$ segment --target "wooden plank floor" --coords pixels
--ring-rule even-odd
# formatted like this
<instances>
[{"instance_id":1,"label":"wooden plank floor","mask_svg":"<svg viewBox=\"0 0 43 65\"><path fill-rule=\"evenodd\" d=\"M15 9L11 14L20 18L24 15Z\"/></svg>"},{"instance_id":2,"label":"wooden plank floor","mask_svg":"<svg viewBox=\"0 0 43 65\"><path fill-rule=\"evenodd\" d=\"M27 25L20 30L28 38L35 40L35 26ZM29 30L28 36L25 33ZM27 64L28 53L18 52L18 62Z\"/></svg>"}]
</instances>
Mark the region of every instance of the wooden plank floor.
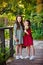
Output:
<instances>
[{"instance_id":1,"label":"wooden plank floor","mask_svg":"<svg viewBox=\"0 0 43 65\"><path fill-rule=\"evenodd\" d=\"M7 63L7 65L43 65L43 49L35 49L35 54L36 56L35 60L31 60L31 62L29 59L25 59L21 60L22 59L17 60L15 59L11 62Z\"/></svg>"}]
</instances>

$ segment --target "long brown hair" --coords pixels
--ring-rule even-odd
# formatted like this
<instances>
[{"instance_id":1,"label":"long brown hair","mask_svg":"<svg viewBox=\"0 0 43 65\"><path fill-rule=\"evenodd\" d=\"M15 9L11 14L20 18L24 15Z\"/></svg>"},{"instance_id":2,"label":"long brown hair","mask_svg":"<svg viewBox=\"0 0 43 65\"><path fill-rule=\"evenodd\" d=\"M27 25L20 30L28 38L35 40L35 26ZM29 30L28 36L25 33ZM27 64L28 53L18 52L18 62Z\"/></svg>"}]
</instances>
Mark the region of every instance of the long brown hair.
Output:
<instances>
[{"instance_id":1,"label":"long brown hair","mask_svg":"<svg viewBox=\"0 0 43 65\"><path fill-rule=\"evenodd\" d=\"M21 17L21 22L20 22L23 29L24 29L23 23L23 19L21 15L17 15L16 18L17 29L20 29L20 25L18 21L17 20L18 17Z\"/></svg>"}]
</instances>

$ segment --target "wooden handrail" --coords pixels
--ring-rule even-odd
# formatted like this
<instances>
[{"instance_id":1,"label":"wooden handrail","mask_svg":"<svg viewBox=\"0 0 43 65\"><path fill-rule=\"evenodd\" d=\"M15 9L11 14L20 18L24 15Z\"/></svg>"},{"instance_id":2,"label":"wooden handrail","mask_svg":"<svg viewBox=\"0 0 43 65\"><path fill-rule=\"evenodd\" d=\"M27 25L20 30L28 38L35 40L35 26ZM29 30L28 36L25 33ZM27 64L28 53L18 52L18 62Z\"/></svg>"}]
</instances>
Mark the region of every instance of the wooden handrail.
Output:
<instances>
[{"instance_id":1,"label":"wooden handrail","mask_svg":"<svg viewBox=\"0 0 43 65\"><path fill-rule=\"evenodd\" d=\"M9 26L11 27L0 27L0 36L2 44L1 42L1 44L2 52L5 53L5 33L4 35L5 29L9 29L10 41L10 48L11 48L10 52L10 56L13 57L13 26Z\"/></svg>"}]
</instances>

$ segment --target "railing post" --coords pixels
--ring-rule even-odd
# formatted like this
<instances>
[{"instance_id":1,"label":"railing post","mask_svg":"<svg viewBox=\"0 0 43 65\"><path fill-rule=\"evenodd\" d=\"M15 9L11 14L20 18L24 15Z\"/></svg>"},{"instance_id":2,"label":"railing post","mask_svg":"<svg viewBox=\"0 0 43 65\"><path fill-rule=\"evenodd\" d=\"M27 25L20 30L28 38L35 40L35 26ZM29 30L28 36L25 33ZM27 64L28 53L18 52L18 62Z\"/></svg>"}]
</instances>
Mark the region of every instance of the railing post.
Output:
<instances>
[{"instance_id":1,"label":"railing post","mask_svg":"<svg viewBox=\"0 0 43 65\"><path fill-rule=\"evenodd\" d=\"M1 36L0 34L1 38L1 46L2 50L1 50L4 54L5 52L5 40L4 29L2 30L0 30Z\"/></svg>"},{"instance_id":2,"label":"railing post","mask_svg":"<svg viewBox=\"0 0 43 65\"><path fill-rule=\"evenodd\" d=\"M9 29L10 39L10 56L13 57L13 28L11 28Z\"/></svg>"},{"instance_id":3,"label":"railing post","mask_svg":"<svg viewBox=\"0 0 43 65\"><path fill-rule=\"evenodd\" d=\"M4 55L5 53L5 40L4 29L0 30L1 42L1 51ZM4 65L6 65L6 62L4 59L3 64ZM2 57L5 59L5 55Z\"/></svg>"}]
</instances>

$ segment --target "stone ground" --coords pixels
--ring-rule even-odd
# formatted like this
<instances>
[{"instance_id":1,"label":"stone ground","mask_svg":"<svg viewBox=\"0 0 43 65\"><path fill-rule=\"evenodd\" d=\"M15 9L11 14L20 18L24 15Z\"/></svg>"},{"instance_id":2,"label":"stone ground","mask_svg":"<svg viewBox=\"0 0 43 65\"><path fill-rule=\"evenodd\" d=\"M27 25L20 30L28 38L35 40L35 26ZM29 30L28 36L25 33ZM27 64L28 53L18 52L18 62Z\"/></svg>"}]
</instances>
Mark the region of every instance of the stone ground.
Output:
<instances>
[{"instance_id":1,"label":"stone ground","mask_svg":"<svg viewBox=\"0 0 43 65\"><path fill-rule=\"evenodd\" d=\"M38 41L34 40L35 53L36 58L35 59L35 60L30 61L29 59L25 59L21 60L22 59L16 60L15 58L11 58L7 61L7 65L32 65L30 64L35 65L43 65L43 41L40 41L36 40ZM22 54L24 58L27 54L27 53L25 48L23 48Z\"/></svg>"}]
</instances>

